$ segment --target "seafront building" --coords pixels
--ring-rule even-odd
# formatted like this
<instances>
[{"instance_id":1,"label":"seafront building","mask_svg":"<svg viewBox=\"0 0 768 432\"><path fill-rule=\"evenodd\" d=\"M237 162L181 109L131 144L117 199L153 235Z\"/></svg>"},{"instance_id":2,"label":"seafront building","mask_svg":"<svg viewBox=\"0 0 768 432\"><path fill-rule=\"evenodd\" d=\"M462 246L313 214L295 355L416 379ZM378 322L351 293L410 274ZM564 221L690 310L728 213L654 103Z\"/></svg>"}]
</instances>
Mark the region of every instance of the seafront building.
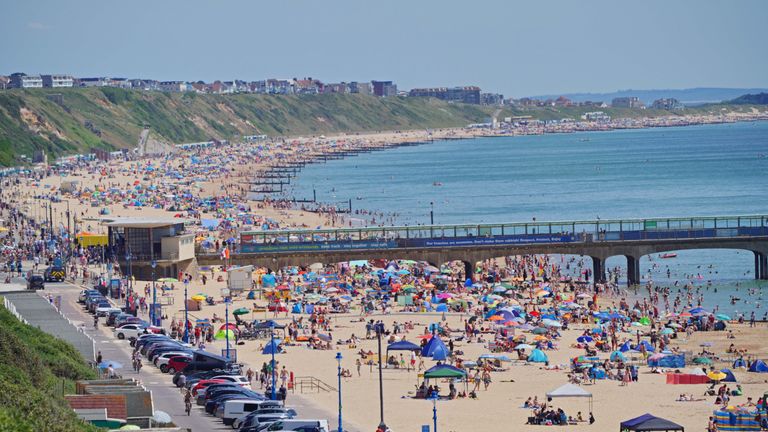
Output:
<instances>
[{"instance_id":1,"label":"seafront building","mask_svg":"<svg viewBox=\"0 0 768 432\"><path fill-rule=\"evenodd\" d=\"M673 98L662 98L654 101L652 105L652 109L671 110L683 109L685 107L677 99Z\"/></svg>"},{"instance_id":2,"label":"seafront building","mask_svg":"<svg viewBox=\"0 0 768 432\"><path fill-rule=\"evenodd\" d=\"M615 108L644 108L644 104L640 101L638 97L619 97L612 100L611 106Z\"/></svg>"}]
</instances>

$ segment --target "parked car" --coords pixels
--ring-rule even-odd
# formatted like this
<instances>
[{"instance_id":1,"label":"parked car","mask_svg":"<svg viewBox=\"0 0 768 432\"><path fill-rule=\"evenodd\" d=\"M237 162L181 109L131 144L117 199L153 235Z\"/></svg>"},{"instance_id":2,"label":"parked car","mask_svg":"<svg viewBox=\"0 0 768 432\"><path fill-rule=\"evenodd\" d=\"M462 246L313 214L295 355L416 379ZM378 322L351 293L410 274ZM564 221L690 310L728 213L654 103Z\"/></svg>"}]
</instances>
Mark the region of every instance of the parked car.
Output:
<instances>
[{"instance_id":1,"label":"parked car","mask_svg":"<svg viewBox=\"0 0 768 432\"><path fill-rule=\"evenodd\" d=\"M294 419L280 420L263 425L241 428L240 432L255 432L290 431L299 431L326 432L330 431L327 420L301 419Z\"/></svg>"},{"instance_id":2,"label":"parked car","mask_svg":"<svg viewBox=\"0 0 768 432\"><path fill-rule=\"evenodd\" d=\"M214 413L215 416L221 418L225 425L231 425L235 428L239 428L241 424L235 425L236 419L241 421L238 423L243 423L244 419L249 416L266 419L266 416L274 416L275 419L279 418L292 418L296 416L296 412L290 409L279 407L264 409L261 407L267 402L274 402L254 399L232 399L226 401L222 404L218 405Z\"/></svg>"},{"instance_id":3,"label":"parked car","mask_svg":"<svg viewBox=\"0 0 768 432\"><path fill-rule=\"evenodd\" d=\"M235 429L239 429L243 424L247 417L259 414L265 414L285 412L292 415L291 419L297 415L293 409L283 407L280 401L266 400L264 401L260 401L257 409L250 412L246 412L240 417L233 421L232 426Z\"/></svg>"},{"instance_id":4,"label":"parked car","mask_svg":"<svg viewBox=\"0 0 768 432\"><path fill-rule=\"evenodd\" d=\"M177 356L170 358L167 364L167 372L171 374L175 374L178 372L185 371L188 366L192 361L192 357L182 356Z\"/></svg>"},{"instance_id":5,"label":"parked car","mask_svg":"<svg viewBox=\"0 0 768 432\"><path fill-rule=\"evenodd\" d=\"M221 375L215 376L210 379L218 379L234 383L246 388L251 388L250 383L246 377L241 375Z\"/></svg>"},{"instance_id":6,"label":"parked car","mask_svg":"<svg viewBox=\"0 0 768 432\"><path fill-rule=\"evenodd\" d=\"M122 309L109 305L111 306L105 307L100 307L96 309L95 314L99 317L107 317L109 313L114 312L120 312L121 310Z\"/></svg>"},{"instance_id":7,"label":"parked car","mask_svg":"<svg viewBox=\"0 0 768 432\"><path fill-rule=\"evenodd\" d=\"M147 326L143 323L128 323L114 328L113 331L118 339L136 338L140 333L143 333L144 329Z\"/></svg>"},{"instance_id":8,"label":"parked car","mask_svg":"<svg viewBox=\"0 0 768 432\"><path fill-rule=\"evenodd\" d=\"M31 275L27 280L27 290L41 290L45 289L44 280L43 276L37 275Z\"/></svg>"},{"instance_id":9,"label":"parked car","mask_svg":"<svg viewBox=\"0 0 768 432\"><path fill-rule=\"evenodd\" d=\"M172 357L183 356L187 357L191 359L192 355L191 352L173 351L163 353L156 357L153 363L159 368L161 372L166 373L168 372L168 364Z\"/></svg>"}]
</instances>

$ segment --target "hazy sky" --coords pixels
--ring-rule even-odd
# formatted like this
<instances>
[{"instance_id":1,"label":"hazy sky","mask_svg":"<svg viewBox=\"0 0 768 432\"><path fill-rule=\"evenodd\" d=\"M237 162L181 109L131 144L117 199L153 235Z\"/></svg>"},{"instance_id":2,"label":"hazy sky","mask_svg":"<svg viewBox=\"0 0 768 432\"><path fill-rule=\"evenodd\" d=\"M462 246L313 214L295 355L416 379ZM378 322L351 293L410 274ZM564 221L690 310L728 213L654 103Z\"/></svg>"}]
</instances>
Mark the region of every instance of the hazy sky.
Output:
<instances>
[{"instance_id":1,"label":"hazy sky","mask_svg":"<svg viewBox=\"0 0 768 432\"><path fill-rule=\"evenodd\" d=\"M516 97L546 93L710 86L733 87L768 87L768 0L640 0L580 1L514 0L209 0L0 0L0 73L67 73L79 76L105 76L192 80L286 78L310 76L329 82L378 79L395 81L401 89L424 86L479 85L485 90Z\"/></svg>"}]
</instances>

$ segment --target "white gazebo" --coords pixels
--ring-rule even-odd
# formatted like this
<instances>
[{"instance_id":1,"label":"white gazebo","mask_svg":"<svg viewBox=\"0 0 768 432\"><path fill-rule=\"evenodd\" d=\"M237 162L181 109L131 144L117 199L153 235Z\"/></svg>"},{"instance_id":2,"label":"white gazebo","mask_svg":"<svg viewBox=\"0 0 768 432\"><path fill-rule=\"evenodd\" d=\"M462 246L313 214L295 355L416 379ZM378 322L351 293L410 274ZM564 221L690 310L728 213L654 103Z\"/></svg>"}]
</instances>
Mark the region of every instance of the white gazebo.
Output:
<instances>
[{"instance_id":1,"label":"white gazebo","mask_svg":"<svg viewBox=\"0 0 768 432\"><path fill-rule=\"evenodd\" d=\"M573 384L567 383L556 389L546 394L547 398L570 397L578 397L589 398L589 411L592 412L593 406L593 397L591 393L579 386Z\"/></svg>"}]
</instances>

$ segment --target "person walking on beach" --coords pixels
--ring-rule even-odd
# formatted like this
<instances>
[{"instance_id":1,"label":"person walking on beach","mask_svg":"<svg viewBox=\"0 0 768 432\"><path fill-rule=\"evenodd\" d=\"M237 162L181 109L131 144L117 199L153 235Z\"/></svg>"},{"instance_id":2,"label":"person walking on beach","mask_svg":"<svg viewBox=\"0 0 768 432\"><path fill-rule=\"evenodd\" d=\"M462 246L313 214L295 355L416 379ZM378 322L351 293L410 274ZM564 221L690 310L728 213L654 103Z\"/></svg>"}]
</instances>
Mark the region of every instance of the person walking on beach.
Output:
<instances>
[{"instance_id":1,"label":"person walking on beach","mask_svg":"<svg viewBox=\"0 0 768 432\"><path fill-rule=\"evenodd\" d=\"M357 359L356 360L356 367L359 378L361 375L361 369L362 363L360 358L359 358Z\"/></svg>"}]
</instances>

